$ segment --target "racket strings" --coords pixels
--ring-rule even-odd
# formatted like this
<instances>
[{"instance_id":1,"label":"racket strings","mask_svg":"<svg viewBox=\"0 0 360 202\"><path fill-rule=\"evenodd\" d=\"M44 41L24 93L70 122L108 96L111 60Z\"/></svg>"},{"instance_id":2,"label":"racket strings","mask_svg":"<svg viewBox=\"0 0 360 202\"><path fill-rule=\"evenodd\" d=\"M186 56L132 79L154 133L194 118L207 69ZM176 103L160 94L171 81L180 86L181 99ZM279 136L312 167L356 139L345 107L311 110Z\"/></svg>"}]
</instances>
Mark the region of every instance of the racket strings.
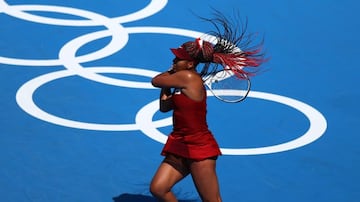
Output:
<instances>
[{"instance_id":1,"label":"racket strings","mask_svg":"<svg viewBox=\"0 0 360 202\"><path fill-rule=\"evenodd\" d=\"M250 79L249 81L245 75L244 78L240 78L230 71L221 71L216 74L212 75L209 85L208 85L211 92L218 98L226 102L238 102L244 100L250 90Z\"/></svg>"}]
</instances>

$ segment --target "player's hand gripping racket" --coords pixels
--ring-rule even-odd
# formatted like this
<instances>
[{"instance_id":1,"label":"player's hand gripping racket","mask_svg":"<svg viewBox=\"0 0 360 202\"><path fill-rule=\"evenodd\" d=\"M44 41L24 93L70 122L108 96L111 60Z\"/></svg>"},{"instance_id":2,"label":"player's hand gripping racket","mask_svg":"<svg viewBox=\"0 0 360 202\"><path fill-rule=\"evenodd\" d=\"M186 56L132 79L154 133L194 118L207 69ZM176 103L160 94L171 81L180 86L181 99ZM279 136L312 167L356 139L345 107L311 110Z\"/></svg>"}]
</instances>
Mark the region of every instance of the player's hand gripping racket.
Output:
<instances>
[{"instance_id":1,"label":"player's hand gripping racket","mask_svg":"<svg viewBox=\"0 0 360 202\"><path fill-rule=\"evenodd\" d=\"M242 79L237 76L230 70L223 70L219 71L208 76L203 79L205 84L216 98L220 99L222 101L230 103L236 103L244 100L247 96L251 88L251 84L250 80L247 75L241 75Z\"/></svg>"}]
</instances>

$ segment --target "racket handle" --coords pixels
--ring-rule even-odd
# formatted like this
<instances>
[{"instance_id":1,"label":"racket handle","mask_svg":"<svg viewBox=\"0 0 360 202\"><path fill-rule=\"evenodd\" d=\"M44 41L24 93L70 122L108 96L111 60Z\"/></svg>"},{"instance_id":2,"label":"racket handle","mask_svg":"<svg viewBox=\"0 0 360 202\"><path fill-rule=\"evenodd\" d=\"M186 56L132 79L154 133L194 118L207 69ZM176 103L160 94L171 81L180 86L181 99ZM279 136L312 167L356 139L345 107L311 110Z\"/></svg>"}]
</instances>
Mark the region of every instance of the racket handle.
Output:
<instances>
[{"instance_id":1,"label":"racket handle","mask_svg":"<svg viewBox=\"0 0 360 202\"><path fill-rule=\"evenodd\" d=\"M170 74L176 73L175 72L174 70L173 67L170 68L166 71Z\"/></svg>"}]
</instances>

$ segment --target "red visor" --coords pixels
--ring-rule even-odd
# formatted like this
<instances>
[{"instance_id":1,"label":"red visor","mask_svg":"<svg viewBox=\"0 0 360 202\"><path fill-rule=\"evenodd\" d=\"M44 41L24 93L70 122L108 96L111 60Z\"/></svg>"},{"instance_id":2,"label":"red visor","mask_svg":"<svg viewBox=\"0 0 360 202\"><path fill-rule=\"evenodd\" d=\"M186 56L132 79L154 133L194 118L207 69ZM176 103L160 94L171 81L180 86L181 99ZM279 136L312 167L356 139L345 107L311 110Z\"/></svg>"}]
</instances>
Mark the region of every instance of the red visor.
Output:
<instances>
[{"instance_id":1,"label":"red visor","mask_svg":"<svg viewBox=\"0 0 360 202\"><path fill-rule=\"evenodd\" d=\"M180 59L185 60L191 61L195 61L195 59L190 56L183 47L178 47L180 48L172 48L170 49L175 56Z\"/></svg>"}]
</instances>

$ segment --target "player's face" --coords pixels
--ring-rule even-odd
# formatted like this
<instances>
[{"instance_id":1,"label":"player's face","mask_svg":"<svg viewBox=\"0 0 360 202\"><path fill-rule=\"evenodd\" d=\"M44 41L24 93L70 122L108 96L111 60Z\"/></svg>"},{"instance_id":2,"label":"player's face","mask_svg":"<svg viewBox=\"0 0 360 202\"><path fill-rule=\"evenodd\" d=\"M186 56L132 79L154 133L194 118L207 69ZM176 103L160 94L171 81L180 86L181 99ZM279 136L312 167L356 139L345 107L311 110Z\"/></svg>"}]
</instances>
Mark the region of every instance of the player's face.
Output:
<instances>
[{"instance_id":1,"label":"player's face","mask_svg":"<svg viewBox=\"0 0 360 202\"><path fill-rule=\"evenodd\" d=\"M173 59L173 67L174 71L188 70L189 69L193 66L190 61L186 60L180 59L176 57L176 58Z\"/></svg>"}]
</instances>

